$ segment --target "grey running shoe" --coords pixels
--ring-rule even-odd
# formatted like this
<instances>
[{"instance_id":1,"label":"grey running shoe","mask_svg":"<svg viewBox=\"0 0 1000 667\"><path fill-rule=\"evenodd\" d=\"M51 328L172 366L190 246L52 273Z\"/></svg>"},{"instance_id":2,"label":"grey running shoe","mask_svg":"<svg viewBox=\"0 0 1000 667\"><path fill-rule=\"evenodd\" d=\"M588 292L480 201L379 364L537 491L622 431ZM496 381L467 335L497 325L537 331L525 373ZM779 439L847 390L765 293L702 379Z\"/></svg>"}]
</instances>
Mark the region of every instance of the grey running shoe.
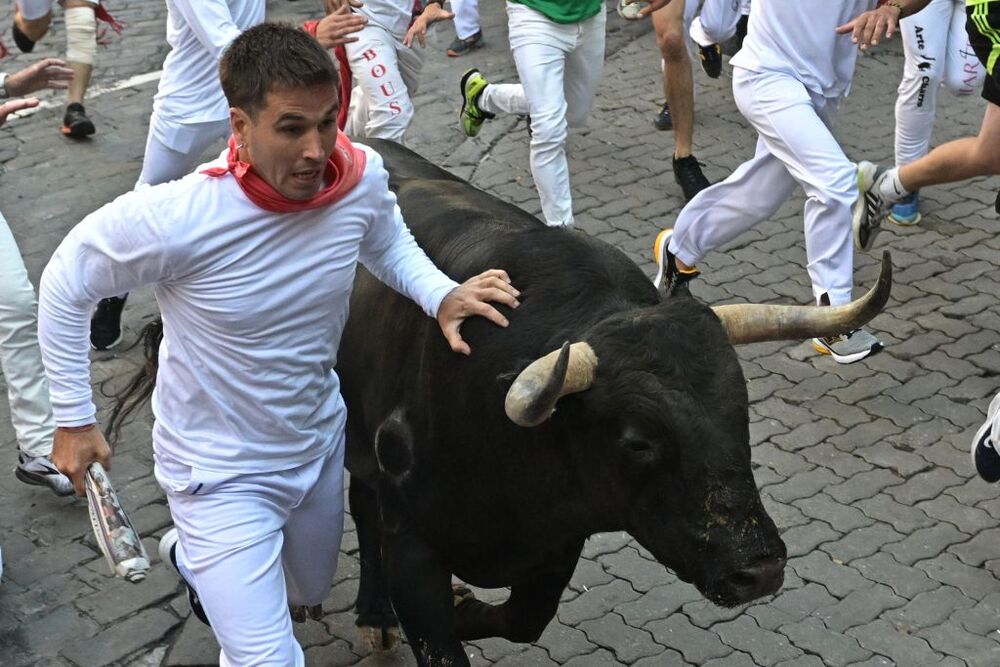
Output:
<instances>
[{"instance_id":1,"label":"grey running shoe","mask_svg":"<svg viewBox=\"0 0 1000 667\"><path fill-rule=\"evenodd\" d=\"M19 453L19 463L15 470L15 477L25 483L31 485L47 487L58 496L66 496L73 495L75 491L71 480L60 472L54 465L48 456L30 457Z\"/></svg>"},{"instance_id":2,"label":"grey running shoe","mask_svg":"<svg viewBox=\"0 0 1000 667\"><path fill-rule=\"evenodd\" d=\"M997 413L1000 408L1000 393L993 400L989 406L986 420L977 431L972 442L971 452L973 465L978 474L983 480L991 483L1000 481L1000 455L992 438L992 429Z\"/></svg>"},{"instance_id":3,"label":"grey running shoe","mask_svg":"<svg viewBox=\"0 0 1000 667\"><path fill-rule=\"evenodd\" d=\"M842 364L849 364L865 358L879 351L883 346L882 342L874 335L863 329L855 329L847 334L813 339L813 346L817 352L832 356L835 361Z\"/></svg>"},{"instance_id":4,"label":"grey running shoe","mask_svg":"<svg viewBox=\"0 0 1000 667\"><path fill-rule=\"evenodd\" d=\"M875 238L881 229L881 222L886 214L887 204L880 196L875 185L886 169L866 161L860 161L857 166L857 176L859 193L857 199L852 207L852 223L855 247L860 250L868 250L872 247Z\"/></svg>"}]
</instances>

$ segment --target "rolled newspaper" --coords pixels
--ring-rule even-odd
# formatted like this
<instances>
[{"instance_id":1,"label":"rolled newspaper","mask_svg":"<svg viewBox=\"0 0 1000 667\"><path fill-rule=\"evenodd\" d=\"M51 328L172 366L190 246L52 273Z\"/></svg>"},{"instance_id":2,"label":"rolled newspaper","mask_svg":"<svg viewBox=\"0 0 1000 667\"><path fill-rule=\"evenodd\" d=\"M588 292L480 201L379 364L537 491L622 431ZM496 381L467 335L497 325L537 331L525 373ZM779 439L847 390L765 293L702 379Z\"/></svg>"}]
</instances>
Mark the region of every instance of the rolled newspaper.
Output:
<instances>
[{"instance_id":1,"label":"rolled newspaper","mask_svg":"<svg viewBox=\"0 0 1000 667\"><path fill-rule=\"evenodd\" d=\"M85 480L85 488L91 521L97 543L105 557L113 573L133 583L144 580L150 567L149 560L141 540L124 510L104 468L100 463L95 462L89 466Z\"/></svg>"}]
</instances>

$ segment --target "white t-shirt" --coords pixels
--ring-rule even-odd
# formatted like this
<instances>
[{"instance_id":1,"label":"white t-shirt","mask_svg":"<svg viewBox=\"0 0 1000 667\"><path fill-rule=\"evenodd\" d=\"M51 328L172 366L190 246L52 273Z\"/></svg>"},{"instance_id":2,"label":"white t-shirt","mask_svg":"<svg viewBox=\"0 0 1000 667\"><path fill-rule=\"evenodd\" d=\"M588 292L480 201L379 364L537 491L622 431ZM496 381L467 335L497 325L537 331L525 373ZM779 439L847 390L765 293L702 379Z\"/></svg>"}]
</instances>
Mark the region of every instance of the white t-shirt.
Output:
<instances>
[{"instance_id":1,"label":"white t-shirt","mask_svg":"<svg viewBox=\"0 0 1000 667\"><path fill-rule=\"evenodd\" d=\"M748 33L741 49L730 61L733 66L756 72L779 72L794 76L810 90L825 97L836 98L848 93L853 75L859 45L852 43L850 34L838 35L834 29L875 6L875 0L754 0L750 14Z\"/></svg>"},{"instance_id":2,"label":"white t-shirt","mask_svg":"<svg viewBox=\"0 0 1000 667\"><path fill-rule=\"evenodd\" d=\"M156 453L201 470L236 474L290 469L326 453L341 438L347 417L334 366L359 260L387 285L411 298L432 316L456 283L439 271L420 249L403 221L380 157L365 146L368 162L360 183L332 206L295 213L272 213L259 208L245 196L231 173L215 179L198 172L176 181L125 194L82 220L61 243L42 276L39 310L39 336L57 425L70 426L95 422L89 371L88 322L95 301L152 283L165 328L153 408L156 419L153 436ZM207 166L226 166L224 158Z\"/></svg>"},{"instance_id":3,"label":"white t-shirt","mask_svg":"<svg viewBox=\"0 0 1000 667\"><path fill-rule=\"evenodd\" d=\"M414 0L365 0L362 7L352 10L365 16L371 21L381 25L401 41L408 30L413 17L414 7ZM419 6L423 7L425 3L421 2Z\"/></svg>"},{"instance_id":4,"label":"white t-shirt","mask_svg":"<svg viewBox=\"0 0 1000 667\"><path fill-rule=\"evenodd\" d=\"M218 65L224 51L240 33L264 20L265 0L166 0L168 12L167 21L167 42L172 46L163 64L163 72L154 101L154 113L167 125L199 123L227 120L229 116L229 106L222 91L218 71ZM157 137L172 146L172 137Z\"/></svg>"}]
</instances>

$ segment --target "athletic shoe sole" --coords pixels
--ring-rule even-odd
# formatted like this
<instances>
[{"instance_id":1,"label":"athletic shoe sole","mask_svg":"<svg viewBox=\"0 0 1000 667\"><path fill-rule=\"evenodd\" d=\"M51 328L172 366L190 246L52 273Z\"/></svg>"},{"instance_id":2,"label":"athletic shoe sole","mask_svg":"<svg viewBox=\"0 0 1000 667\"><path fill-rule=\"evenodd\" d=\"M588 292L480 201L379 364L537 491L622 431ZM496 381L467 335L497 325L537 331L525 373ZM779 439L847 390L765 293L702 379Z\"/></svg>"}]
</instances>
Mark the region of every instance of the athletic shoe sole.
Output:
<instances>
[{"instance_id":1,"label":"athletic shoe sole","mask_svg":"<svg viewBox=\"0 0 1000 667\"><path fill-rule=\"evenodd\" d=\"M66 126L64 125L60 128L62 135L73 138L83 138L95 134L96 129L92 122L89 120L85 122L78 122L71 126Z\"/></svg>"},{"instance_id":2,"label":"athletic shoe sole","mask_svg":"<svg viewBox=\"0 0 1000 667\"><path fill-rule=\"evenodd\" d=\"M466 86L470 78L475 75L480 73L479 69L473 68L464 73L460 81L460 90L462 98L462 104L460 112L460 121L464 133L470 137L475 137L478 133L481 125L476 127L472 133L466 128L466 109L468 105L468 97L466 91Z\"/></svg>"},{"instance_id":3,"label":"athletic shoe sole","mask_svg":"<svg viewBox=\"0 0 1000 667\"><path fill-rule=\"evenodd\" d=\"M912 217L897 217L894 213L890 212L886 217L887 222L898 226L905 227L914 226L918 224L922 221L922 215L918 212Z\"/></svg>"},{"instance_id":4,"label":"athletic shoe sole","mask_svg":"<svg viewBox=\"0 0 1000 667\"><path fill-rule=\"evenodd\" d=\"M75 490L72 486L68 490L62 491L50 484L46 476L23 470L19 465L14 471L15 476L18 480L26 484L35 486L46 487L58 496L63 497L71 496L75 494Z\"/></svg>"},{"instance_id":5,"label":"athletic shoe sole","mask_svg":"<svg viewBox=\"0 0 1000 667\"><path fill-rule=\"evenodd\" d=\"M837 363L844 364L849 364L861 360L878 352L883 347L881 343L873 345L870 349L847 355L841 355L834 352L828 347L817 337L812 340L812 346L818 353L831 356Z\"/></svg>"},{"instance_id":6,"label":"athletic shoe sole","mask_svg":"<svg viewBox=\"0 0 1000 667\"><path fill-rule=\"evenodd\" d=\"M663 280L667 264L666 249L673 232L673 228L667 228L660 231L654 242L653 250L654 260L657 265L657 273L653 281L654 287L659 288Z\"/></svg>"}]
</instances>

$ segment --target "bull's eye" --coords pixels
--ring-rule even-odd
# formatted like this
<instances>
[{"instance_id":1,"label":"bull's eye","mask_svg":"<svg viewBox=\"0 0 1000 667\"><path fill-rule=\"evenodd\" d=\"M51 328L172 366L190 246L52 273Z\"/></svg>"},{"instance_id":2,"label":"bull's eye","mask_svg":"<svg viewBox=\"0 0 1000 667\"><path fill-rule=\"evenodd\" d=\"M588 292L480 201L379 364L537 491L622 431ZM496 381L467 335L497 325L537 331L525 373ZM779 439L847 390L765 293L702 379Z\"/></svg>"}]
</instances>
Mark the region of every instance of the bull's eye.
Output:
<instances>
[{"instance_id":1,"label":"bull's eye","mask_svg":"<svg viewBox=\"0 0 1000 667\"><path fill-rule=\"evenodd\" d=\"M640 457L644 457L652 455L655 452L653 444L646 440L631 438L626 438L622 440L621 445L628 453Z\"/></svg>"}]
</instances>

